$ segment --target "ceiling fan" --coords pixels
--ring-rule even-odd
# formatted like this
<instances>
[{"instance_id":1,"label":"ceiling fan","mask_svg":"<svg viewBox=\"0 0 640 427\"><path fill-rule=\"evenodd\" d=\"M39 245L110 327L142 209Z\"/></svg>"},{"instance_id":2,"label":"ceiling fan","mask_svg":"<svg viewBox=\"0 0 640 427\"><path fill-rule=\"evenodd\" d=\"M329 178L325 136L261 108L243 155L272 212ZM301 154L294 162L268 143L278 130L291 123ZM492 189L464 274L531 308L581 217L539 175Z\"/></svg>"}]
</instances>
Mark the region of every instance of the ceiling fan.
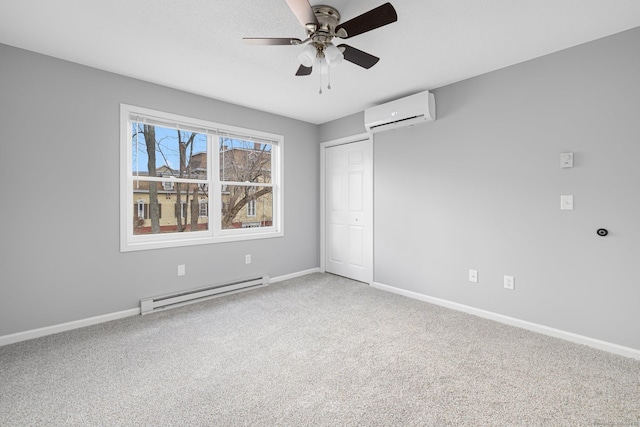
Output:
<instances>
[{"instance_id":1,"label":"ceiling fan","mask_svg":"<svg viewBox=\"0 0 640 427\"><path fill-rule=\"evenodd\" d=\"M307 38L303 40L296 38L243 38L243 43L251 45L299 45L309 43L300 54L298 58L301 64L295 76L305 76L311 74L314 66L319 66L323 69L336 65L344 59L366 69L370 68L378 62L380 58L345 44L333 45L333 38L347 39L397 21L397 15L393 6L389 3L384 4L343 23L340 23L340 14L334 7L323 5L311 6L308 0L286 0L288 5L299 21L306 28Z\"/></svg>"}]
</instances>

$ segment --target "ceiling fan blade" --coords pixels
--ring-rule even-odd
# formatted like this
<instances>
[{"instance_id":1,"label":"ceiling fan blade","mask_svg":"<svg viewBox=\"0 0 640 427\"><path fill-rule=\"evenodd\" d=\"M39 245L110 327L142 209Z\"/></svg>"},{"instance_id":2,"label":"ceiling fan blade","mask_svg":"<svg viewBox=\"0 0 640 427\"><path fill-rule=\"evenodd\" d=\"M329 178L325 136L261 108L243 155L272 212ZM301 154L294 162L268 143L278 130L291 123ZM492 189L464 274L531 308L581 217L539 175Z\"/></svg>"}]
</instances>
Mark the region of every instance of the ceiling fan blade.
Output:
<instances>
[{"instance_id":1,"label":"ceiling fan blade","mask_svg":"<svg viewBox=\"0 0 640 427\"><path fill-rule=\"evenodd\" d=\"M295 38L243 38L243 43L250 45L262 45L260 46L269 45L297 45L303 42L299 39Z\"/></svg>"},{"instance_id":2,"label":"ceiling fan blade","mask_svg":"<svg viewBox=\"0 0 640 427\"><path fill-rule=\"evenodd\" d=\"M350 46L343 44L336 47L343 51L344 59L355 64L367 69L371 68L373 66L378 62L380 58Z\"/></svg>"},{"instance_id":3,"label":"ceiling fan blade","mask_svg":"<svg viewBox=\"0 0 640 427\"><path fill-rule=\"evenodd\" d=\"M312 67L306 67L302 65L300 65L300 66L296 73L296 76L303 76L310 75L312 72Z\"/></svg>"},{"instance_id":4,"label":"ceiling fan blade","mask_svg":"<svg viewBox=\"0 0 640 427\"><path fill-rule=\"evenodd\" d=\"M337 36L344 39L352 37L372 30L397 21L397 14L393 6L389 2L382 5L337 26L335 30Z\"/></svg>"},{"instance_id":5,"label":"ceiling fan blade","mask_svg":"<svg viewBox=\"0 0 640 427\"><path fill-rule=\"evenodd\" d=\"M308 0L285 0L292 11L296 16L300 23L304 26L308 24L314 24L317 28L319 25L316 16Z\"/></svg>"}]
</instances>

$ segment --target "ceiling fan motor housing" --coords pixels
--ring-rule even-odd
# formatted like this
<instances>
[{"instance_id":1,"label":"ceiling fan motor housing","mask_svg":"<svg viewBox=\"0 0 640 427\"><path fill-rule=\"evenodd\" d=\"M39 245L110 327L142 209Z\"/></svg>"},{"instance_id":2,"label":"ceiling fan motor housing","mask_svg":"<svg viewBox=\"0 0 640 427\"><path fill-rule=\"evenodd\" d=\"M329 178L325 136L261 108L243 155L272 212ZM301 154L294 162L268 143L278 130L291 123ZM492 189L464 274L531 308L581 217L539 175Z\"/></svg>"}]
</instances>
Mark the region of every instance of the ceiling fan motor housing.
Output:
<instances>
[{"instance_id":1,"label":"ceiling fan motor housing","mask_svg":"<svg viewBox=\"0 0 640 427\"><path fill-rule=\"evenodd\" d=\"M340 14L336 9L330 6L322 5L318 5L312 7L317 19L319 25L316 29L316 24L307 24L307 34L318 51L319 55L323 52L325 48L332 40L335 35L335 29L340 21Z\"/></svg>"}]
</instances>

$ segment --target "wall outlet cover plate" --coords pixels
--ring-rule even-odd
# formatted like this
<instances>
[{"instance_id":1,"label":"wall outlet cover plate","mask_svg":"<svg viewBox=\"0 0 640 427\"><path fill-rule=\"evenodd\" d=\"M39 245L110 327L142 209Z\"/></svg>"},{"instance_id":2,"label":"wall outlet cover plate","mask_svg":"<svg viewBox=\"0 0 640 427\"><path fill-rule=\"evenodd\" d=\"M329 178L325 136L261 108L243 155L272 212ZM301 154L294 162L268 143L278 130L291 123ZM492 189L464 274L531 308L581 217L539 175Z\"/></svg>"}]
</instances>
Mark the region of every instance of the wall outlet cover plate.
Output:
<instances>
[{"instance_id":1,"label":"wall outlet cover plate","mask_svg":"<svg viewBox=\"0 0 640 427\"><path fill-rule=\"evenodd\" d=\"M504 276L504 287L505 289L514 290L515 286L515 281L514 276Z\"/></svg>"}]
</instances>

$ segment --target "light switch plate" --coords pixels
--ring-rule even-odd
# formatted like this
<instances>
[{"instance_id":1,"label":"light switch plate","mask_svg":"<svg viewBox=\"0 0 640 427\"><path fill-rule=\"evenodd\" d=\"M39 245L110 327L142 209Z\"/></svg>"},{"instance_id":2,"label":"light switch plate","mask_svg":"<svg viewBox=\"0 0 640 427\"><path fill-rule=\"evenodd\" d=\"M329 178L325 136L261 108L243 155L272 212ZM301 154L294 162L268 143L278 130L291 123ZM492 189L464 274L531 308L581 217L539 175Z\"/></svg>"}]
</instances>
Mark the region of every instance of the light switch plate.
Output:
<instances>
[{"instance_id":1,"label":"light switch plate","mask_svg":"<svg viewBox=\"0 0 640 427\"><path fill-rule=\"evenodd\" d=\"M573 210L574 208L574 202L573 195L561 195L561 201L560 206L561 210Z\"/></svg>"},{"instance_id":2,"label":"light switch plate","mask_svg":"<svg viewBox=\"0 0 640 427\"><path fill-rule=\"evenodd\" d=\"M572 168L573 166L573 152L563 152L565 153L561 153L561 168Z\"/></svg>"}]
</instances>

